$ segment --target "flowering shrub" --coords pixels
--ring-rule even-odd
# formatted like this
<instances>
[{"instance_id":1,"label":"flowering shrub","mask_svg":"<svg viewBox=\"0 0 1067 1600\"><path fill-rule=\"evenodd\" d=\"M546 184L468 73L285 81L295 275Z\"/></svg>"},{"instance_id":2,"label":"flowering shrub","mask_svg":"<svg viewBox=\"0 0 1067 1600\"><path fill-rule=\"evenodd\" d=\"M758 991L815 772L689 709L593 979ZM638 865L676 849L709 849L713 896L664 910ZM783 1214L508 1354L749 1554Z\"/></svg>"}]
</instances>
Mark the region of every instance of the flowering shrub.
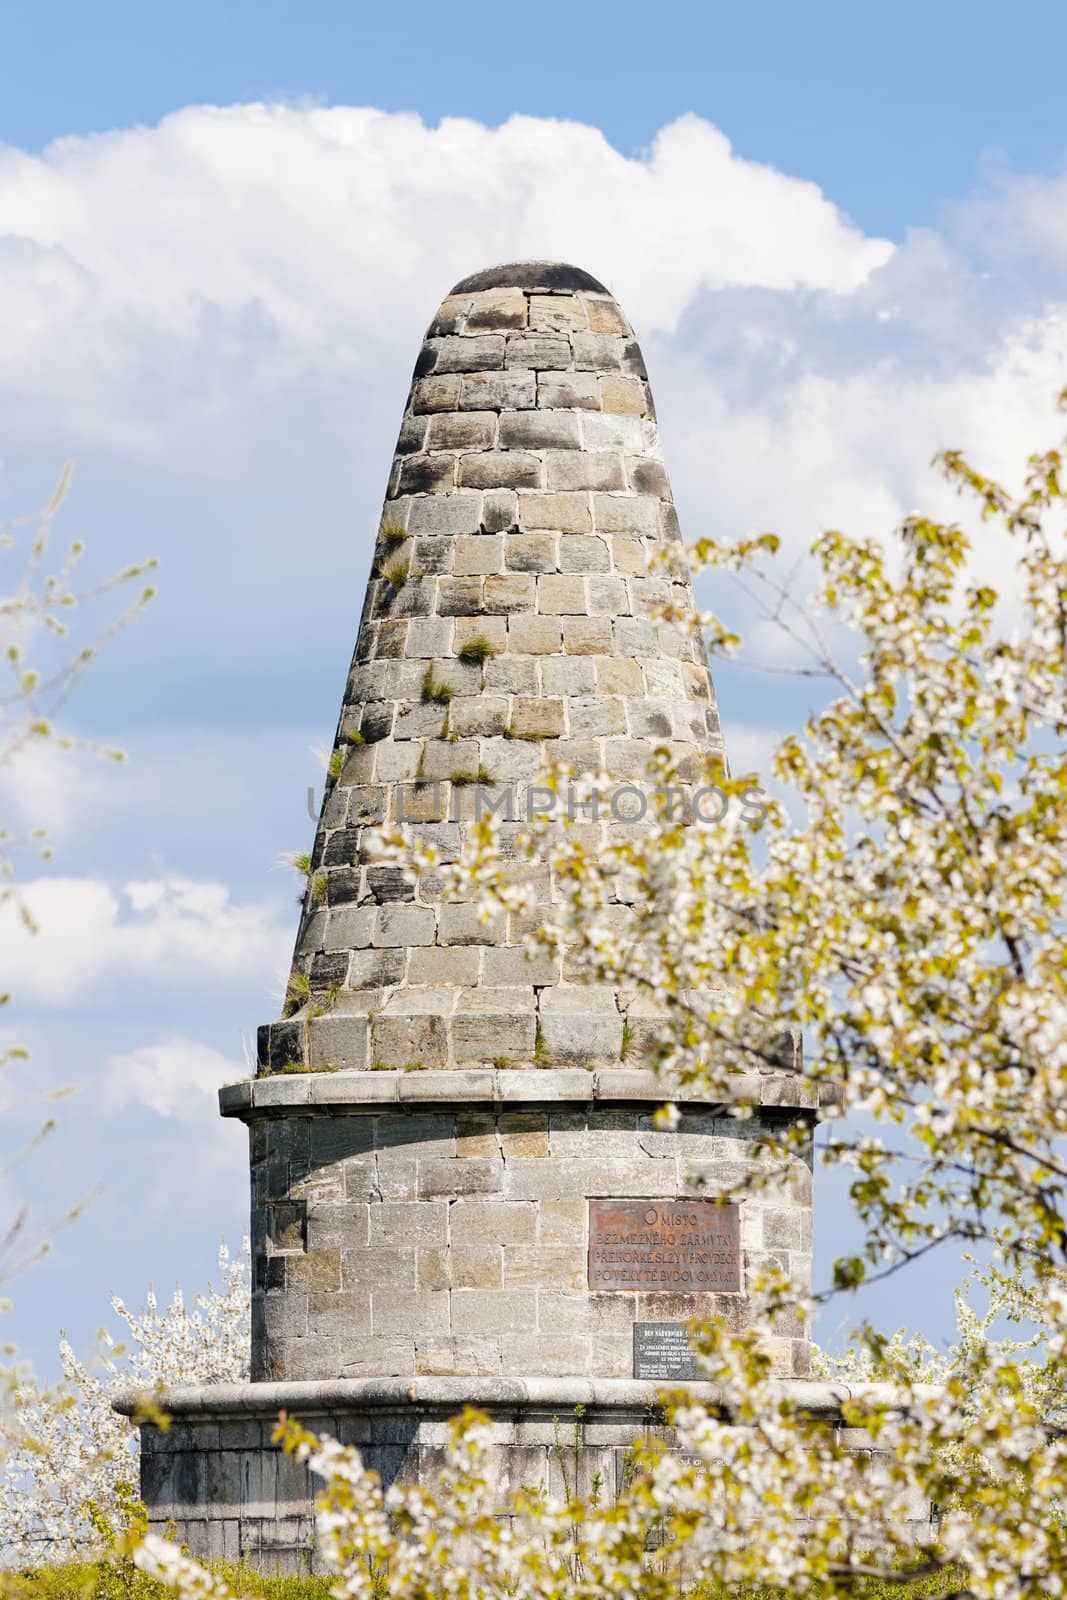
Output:
<instances>
[{"instance_id":1,"label":"flowering shrub","mask_svg":"<svg viewBox=\"0 0 1067 1600\"><path fill-rule=\"evenodd\" d=\"M239 1381L248 1377L250 1272L248 1243L234 1259L224 1245L219 1252L221 1286L197 1295L190 1310L179 1288L162 1311L152 1291L139 1311L131 1311L117 1295L110 1302L128 1335L122 1344L102 1331L94 1361L82 1363L64 1338L60 1345L63 1380L52 1389L43 1388L28 1374L14 1374L12 1402L5 1420L0 1461L0 1551L8 1563L50 1562L75 1556L97 1547L101 1523L117 1528L125 1525L130 1486L138 1484L138 1432L111 1408L117 1392L133 1387L150 1397L163 1386Z\"/></svg>"}]
</instances>

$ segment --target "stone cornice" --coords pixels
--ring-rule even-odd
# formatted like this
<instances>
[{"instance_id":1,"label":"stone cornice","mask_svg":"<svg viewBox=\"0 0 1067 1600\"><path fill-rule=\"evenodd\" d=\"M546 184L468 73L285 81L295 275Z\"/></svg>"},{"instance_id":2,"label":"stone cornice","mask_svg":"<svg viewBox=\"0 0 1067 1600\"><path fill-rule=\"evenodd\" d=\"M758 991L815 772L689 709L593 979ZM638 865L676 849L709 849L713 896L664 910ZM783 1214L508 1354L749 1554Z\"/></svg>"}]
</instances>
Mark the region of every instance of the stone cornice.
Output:
<instances>
[{"instance_id":1,"label":"stone cornice","mask_svg":"<svg viewBox=\"0 0 1067 1600\"><path fill-rule=\"evenodd\" d=\"M545 1105L605 1103L634 1103L657 1106L669 1100L678 1104L708 1108L746 1102L767 1110L794 1110L817 1114L820 1107L833 1102L830 1087L796 1075L738 1075L730 1101L715 1099L648 1070L621 1068L595 1071L580 1069L512 1070L490 1069L405 1071L401 1070L286 1073L249 1079L221 1088L218 1095L221 1115L244 1119L302 1108L312 1111L380 1110L386 1105Z\"/></svg>"}]
</instances>

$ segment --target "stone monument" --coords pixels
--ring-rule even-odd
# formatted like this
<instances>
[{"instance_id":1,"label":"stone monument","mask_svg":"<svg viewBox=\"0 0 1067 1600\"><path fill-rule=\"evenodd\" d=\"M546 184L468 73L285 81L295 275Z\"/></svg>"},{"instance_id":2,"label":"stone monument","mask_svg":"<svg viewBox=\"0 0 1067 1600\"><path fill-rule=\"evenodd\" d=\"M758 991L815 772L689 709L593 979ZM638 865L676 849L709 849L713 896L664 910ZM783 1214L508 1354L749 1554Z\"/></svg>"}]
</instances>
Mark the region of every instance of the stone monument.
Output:
<instances>
[{"instance_id":1,"label":"stone monument","mask_svg":"<svg viewBox=\"0 0 1067 1600\"><path fill-rule=\"evenodd\" d=\"M746 1279L769 1257L810 1281L811 1164L797 1158L780 1184L734 1207L713 1204L715 1179L743 1175L755 1134L818 1112L811 1090L789 1066L738 1086L760 1109L747 1123L682 1093L674 1132L653 1125L666 1088L645 1063L658 1020L633 994L579 983L566 958L525 955L526 917L483 925L475 904L443 899L440 883L374 860L369 829L395 820L454 860L479 809L496 810L504 846L524 827L531 790L550 763L639 783L656 747L667 746L681 782L693 788L722 740L707 663L692 635L654 620L672 585L651 559L679 534L642 353L619 305L595 278L562 263L526 262L483 271L460 282L440 306L422 345L401 426L318 827L283 1018L260 1030L258 1076L220 1092L221 1111L249 1126L254 1266L251 1383L169 1394L170 1431L144 1430L142 1491L157 1526L171 1517L194 1552L298 1569L310 1561L312 1498L305 1471L269 1445L279 1409L359 1446L386 1480L435 1470L448 1418L471 1402L492 1416L501 1488L551 1479L553 1422L584 1406L584 1469L614 1484L627 1446L646 1425L658 1381L695 1378L684 1326L694 1316L747 1320ZM769 1341L782 1376L803 1381L809 1366L805 1328ZM612 811L578 820L594 844L643 826ZM515 859L543 906L554 891L544 864ZM673 579L673 600L692 609L688 582Z\"/></svg>"}]
</instances>

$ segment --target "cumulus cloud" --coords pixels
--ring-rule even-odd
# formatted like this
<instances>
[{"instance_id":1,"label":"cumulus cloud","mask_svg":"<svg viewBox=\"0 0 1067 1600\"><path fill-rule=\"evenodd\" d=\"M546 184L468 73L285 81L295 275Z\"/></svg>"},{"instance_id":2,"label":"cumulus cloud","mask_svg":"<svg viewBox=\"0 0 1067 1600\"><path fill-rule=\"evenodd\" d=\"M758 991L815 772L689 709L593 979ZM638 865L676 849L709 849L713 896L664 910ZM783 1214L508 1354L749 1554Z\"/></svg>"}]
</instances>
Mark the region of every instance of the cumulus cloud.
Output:
<instances>
[{"instance_id":1,"label":"cumulus cloud","mask_svg":"<svg viewBox=\"0 0 1067 1600\"><path fill-rule=\"evenodd\" d=\"M102 1110L114 1114L133 1104L145 1107L163 1118L170 1118L204 1127L210 1117L218 1087L247 1075L247 1066L196 1040L179 1034L111 1057L104 1072L101 1089Z\"/></svg>"},{"instance_id":2,"label":"cumulus cloud","mask_svg":"<svg viewBox=\"0 0 1067 1600\"><path fill-rule=\"evenodd\" d=\"M23 887L19 897L37 925L37 934L27 934L13 900L0 907L0 958L7 982L21 1004L60 1009L80 1005L107 1010L132 1002L144 989L183 990L196 995L260 976L265 989L273 977L278 988L293 936L292 908L279 898L237 904L221 882L174 877L112 883L96 878L56 878L36 879Z\"/></svg>"}]
</instances>

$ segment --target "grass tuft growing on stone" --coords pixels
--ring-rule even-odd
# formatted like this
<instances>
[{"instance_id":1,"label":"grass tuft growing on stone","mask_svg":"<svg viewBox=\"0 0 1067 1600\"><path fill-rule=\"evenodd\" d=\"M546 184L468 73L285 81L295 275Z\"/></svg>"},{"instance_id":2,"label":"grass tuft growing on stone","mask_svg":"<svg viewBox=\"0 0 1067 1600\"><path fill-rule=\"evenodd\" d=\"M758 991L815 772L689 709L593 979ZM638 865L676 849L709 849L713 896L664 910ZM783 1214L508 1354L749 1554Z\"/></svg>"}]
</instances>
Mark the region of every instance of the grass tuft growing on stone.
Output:
<instances>
[{"instance_id":1,"label":"grass tuft growing on stone","mask_svg":"<svg viewBox=\"0 0 1067 1600\"><path fill-rule=\"evenodd\" d=\"M380 541L385 551L395 551L406 542L409 536L407 530L397 524L390 524L382 527L379 534Z\"/></svg>"},{"instance_id":2,"label":"grass tuft growing on stone","mask_svg":"<svg viewBox=\"0 0 1067 1600\"><path fill-rule=\"evenodd\" d=\"M345 760L345 752L338 748L331 753L328 764L328 774L332 781L336 781L341 775Z\"/></svg>"},{"instance_id":3,"label":"grass tuft growing on stone","mask_svg":"<svg viewBox=\"0 0 1067 1600\"><path fill-rule=\"evenodd\" d=\"M450 774L449 781L457 787L476 785L489 786L494 782L493 776L482 763L475 772L467 769L457 769Z\"/></svg>"},{"instance_id":4,"label":"grass tuft growing on stone","mask_svg":"<svg viewBox=\"0 0 1067 1600\"><path fill-rule=\"evenodd\" d=\"M394 560L383 570L383 577L394 595L400 592L407 583L409 574L409 561L405 558Z\"/></svg>"},{"instance_id":5,"label":"grass tuft growing on stone","mask_svg":"<svg viewBox=\"0 0 1067 1600\"><path fill-rule=\"evenodd\" d=\"M539 1020L536 1025L533 1058L534 1066L539 1069L546 1069L550 1067L551 1059L545 1042L543 1029Z\"/></svg>"},{"instance_id":6,"label":"grass tuft growing on stone","mask_svg":"<svg viewBox=\"0 0 1067 1600\"><path fill-rule=\"evenodd\" d=\"M483 635L478 635L464 643L457 652L458 659L465 664L472 665L482 665L498 653L495 648Z\"/></svg>"},{"instance_id":7,"label":"grass tuft growing on stone","mask_svg":"<svg viewBox=\"0 0 1067 1600\"><path fill-rule=\"evenodd\" d=\"M427 668L422 680L420 693L422 702L446 705L452 700L454 691L451 687L435 678L432 664Z\"/></svg>"},{"instance_id":8,"label":"grass tuft growing on stone","mask_svg":"<svg viewBox=\"0 0 1067 1600\"><path fill-rule=\"evenodd\" d=\"M619 1056L620 1062L626 1062L633 1044L634 1031L629 1021L625 1021L623 1028Z\"/></svg>"},{"instance_id":9,"label":"grass tuft growing on stone","mask_svg":"<svg viewBox=\"0 0 1067 1600\"><path fill-rule=\"evenodd\" d=\"M363 747L366 743L366 739L361 730L355 729L344 736L346 741L350 746L357 747Z\"/></svg>"},{"instance_id":10,"label":"grass tuft growing on stone","mask_svg":"<svg viewBox=\"0 0 1067 1600\"><path fill-rule=\"evenodd\" d=\"M314 876L310 883L311 899L312 903L316 905L324 904L327 900L329 881L328 874L323 871Z\"/></svg>"},{"instance_id":11,"label":"grass tuft growing on stone","mask_svg":"<svg viewBox=\"0 0 1067 1600\"><path fill-rule=\"evenodd\" d=\"M296 1011L308 1000L311 990L309 974L300 972L293 972L290 977L286 989L282 1015L289 1017Z\"/></svg>"}]
</instances>

